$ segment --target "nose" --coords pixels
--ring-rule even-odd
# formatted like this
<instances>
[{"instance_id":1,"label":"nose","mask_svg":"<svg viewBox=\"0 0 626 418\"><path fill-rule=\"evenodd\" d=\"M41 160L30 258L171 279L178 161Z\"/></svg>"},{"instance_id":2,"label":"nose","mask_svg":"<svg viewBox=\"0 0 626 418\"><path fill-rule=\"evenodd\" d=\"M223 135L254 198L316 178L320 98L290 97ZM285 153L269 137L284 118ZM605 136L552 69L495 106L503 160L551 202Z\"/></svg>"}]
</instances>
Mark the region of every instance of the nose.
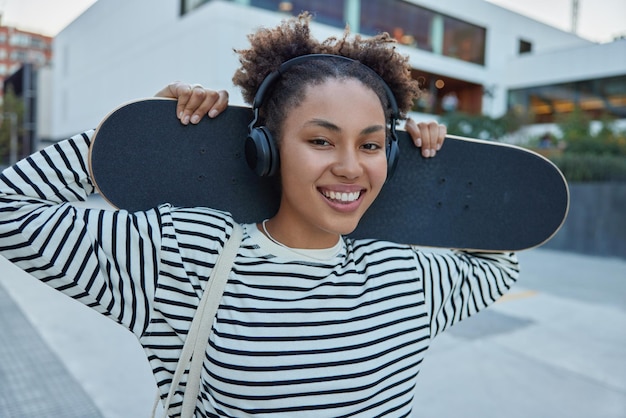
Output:
<instances>
[{"instance_id":1,"label":"nose","mask_svg":"<svg viewBox=\"0 0 626 418\"><path fill-rule=\"evenodd\" d=\"M336 160L332 168L333 174L337 176L352 180L360 177L363 173L363 164L357 150L349 149L345 149L336 153Z\"/></svg>"}]
</instances>

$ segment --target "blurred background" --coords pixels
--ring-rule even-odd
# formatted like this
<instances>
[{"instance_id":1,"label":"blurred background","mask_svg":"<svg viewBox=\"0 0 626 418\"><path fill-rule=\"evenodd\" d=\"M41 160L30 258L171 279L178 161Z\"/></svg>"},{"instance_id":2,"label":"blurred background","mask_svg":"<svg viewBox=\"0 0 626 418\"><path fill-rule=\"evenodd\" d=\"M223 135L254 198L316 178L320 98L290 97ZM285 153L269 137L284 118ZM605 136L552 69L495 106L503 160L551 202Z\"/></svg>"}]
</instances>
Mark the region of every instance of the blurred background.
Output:
<instances>
[{"instance_id":1,"label":"blurred background","mask_svg":"<svg viewBox=\"0 0 626 418\"><path fill-rule=\"evenodd\" d=\"M548 0L519 2L510 0L98 0L0 0L0 166L7 166L34 151L79 132L95 127L109 112L125 101L150 96L171 81L181 80L231 92L231 104L245 104L230 80L238 64L233 49L247 47L247 34L261 26L274 26L286 17L308 10L315 14L313 29L315 37L340 36L347 23L352 31L367 36L386 31L397 40L423 90L410 115L417 120L437 119L448 126L449 133L524 146L544 155L562 170L570 186L570 213L560 232L543 247L520 253L523 274L518 288L491 310L454 328L434 345L417 391L415 416L520 417L626 417L626 84L626 0ZM12 331L0 336L0 363L13 366L0 371L0 417L33 416L34 410L49 416L69 416L67 410L51 401L55 394L73 406L74 416L132 417L149 413L155 387L140 349L130 336L99 316L40 285L2 259L0 265L0 329ZM15 387L31 388L29 398L15 401L25 394ZM21 367L26 346L32 357ZM96 199L89 204L104 205Z\"/></svg>"}]
</instances>

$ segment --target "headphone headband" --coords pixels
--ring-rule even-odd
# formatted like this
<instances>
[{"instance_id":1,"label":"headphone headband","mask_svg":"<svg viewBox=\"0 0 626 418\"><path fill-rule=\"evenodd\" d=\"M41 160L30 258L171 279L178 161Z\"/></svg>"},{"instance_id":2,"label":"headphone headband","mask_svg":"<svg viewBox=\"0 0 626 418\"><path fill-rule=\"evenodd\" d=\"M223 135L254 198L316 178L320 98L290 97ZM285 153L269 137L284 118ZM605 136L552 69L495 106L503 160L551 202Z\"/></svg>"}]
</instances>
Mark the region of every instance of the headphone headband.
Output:
<instances>
[{"instance_id":1,"label":"headphone headband","mask_svg":"<svg viewBox=\"0 0 626 418\"><path fill-rule=\"evenodd\" d=\"M379 81L385 92L391 113L392 123L391 122L392 130L395 125L395 121L399 119L399 113L397 103L393 93L387 84L377 72L359 61L341 55L327 54L306 54L290 59L281 64L278 69L269 74L263 81L256 92L252 105L253 110L260 108L265 100L267 92L280 77L292 67L303 62L320 59L334 59L352 63L357 63L368 71L373 77Z\"/></svg>"}]
</instances>

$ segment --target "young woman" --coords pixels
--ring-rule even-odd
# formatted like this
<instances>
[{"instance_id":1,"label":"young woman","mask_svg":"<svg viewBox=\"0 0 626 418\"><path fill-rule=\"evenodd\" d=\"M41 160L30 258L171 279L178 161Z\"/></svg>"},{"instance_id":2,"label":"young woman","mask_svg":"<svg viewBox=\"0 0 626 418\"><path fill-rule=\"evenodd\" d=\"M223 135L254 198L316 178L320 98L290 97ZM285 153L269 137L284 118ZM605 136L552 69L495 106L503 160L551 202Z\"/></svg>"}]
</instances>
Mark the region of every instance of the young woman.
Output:
<instances>
[{"instance_id":1,"label":"young woman","mask_svg":"<svg viewBox=\"0 0 626 418\"><path fill-rule=\"evenodd\" d=\"M390 124L395 116L391 101L396 100L399 114L404 115L418 94L405 58L398 55L386 34L370 39L344 37L319 43L309 35L309 17L304 15L271 29L262 29L250 37L251 48L238 51L242 65L233 78L249 102L255 100L259 118L252 127L276 139L279 157L280 208L273 218L242 226L244 234L213 325L201 375L201 387L196 406L196 417L289 416L411 416L415 382L431 340L448 327L486 307L510 288L519 273L514 254L425 253L407 244L342 238L354 229L383 186L388 175ZM31 274L125 326L135 334L146 352L162 396L166 397L185 336L212 269L237 220L225 213L207 208L179 208L165 205L139 213L74 208L70 203L95 192L86 165L91 131L35 154L4 172L0 178L0 253ZM227 94L175 83L158 94L179 98L179 117L183 123L195 123L206 111L212 117L226 106ZM419 126L408 120L407 127L425 156L433 156L441 144L446 130L434 123ZM288 66L280 66L293 58L313 54L334 55L309 57ZM176 394L171 412L179 414L182 392ZM271 73L271 83L262 84Z\"/></svg>"}]
</instances>

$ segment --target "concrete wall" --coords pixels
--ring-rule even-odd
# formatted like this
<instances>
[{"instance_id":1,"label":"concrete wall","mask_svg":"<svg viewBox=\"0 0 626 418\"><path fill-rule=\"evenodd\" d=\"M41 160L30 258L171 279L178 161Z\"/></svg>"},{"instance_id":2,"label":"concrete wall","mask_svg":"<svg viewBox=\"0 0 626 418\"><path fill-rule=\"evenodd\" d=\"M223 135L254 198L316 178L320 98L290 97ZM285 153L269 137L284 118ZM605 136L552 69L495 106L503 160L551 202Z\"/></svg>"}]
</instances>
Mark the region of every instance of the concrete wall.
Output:
<instances>
[{"instance_id":1,"label":"concrete wall","mask_svg":"<svg viewBox=\"0 0 626 418\"><path fill-rule=\"evenodd\" d=\"M618 75L623 75L626 70L626 38L609 43L597 45L585 45L563 50L523 55L508 64L504 72L506 76L505 83L511 88L520 88L582 80L607 77ZM546 71L545 60L550 60L555 71Z\"/></svg>"},{"instance_id":2,"label":"concrete wall","mask_svg":"<svg viewBox=\"0 0 626 418\"><path fill-rule=\"evenodd\" d=\"M618 257L626 259L626 183L575 183L570 185L570 210L567 218L562 228L553 239L544 245L545 248L578 252L590 255L594 255Z\"/></svg>"}]
</instances>

